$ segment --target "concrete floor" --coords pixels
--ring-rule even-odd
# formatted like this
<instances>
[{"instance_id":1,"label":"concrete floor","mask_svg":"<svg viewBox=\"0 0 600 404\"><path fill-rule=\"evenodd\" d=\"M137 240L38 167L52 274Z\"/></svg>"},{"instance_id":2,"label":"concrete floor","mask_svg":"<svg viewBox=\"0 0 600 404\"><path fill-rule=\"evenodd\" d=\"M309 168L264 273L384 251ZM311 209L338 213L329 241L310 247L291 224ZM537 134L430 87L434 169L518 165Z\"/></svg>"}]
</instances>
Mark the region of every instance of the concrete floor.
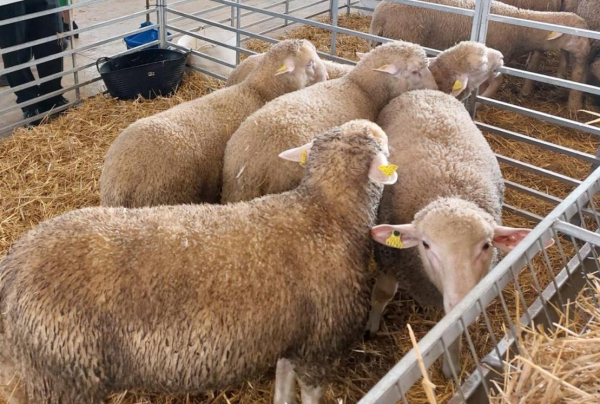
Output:
<instances>
[{"instance_id":1,"label":"concrete floor","mask_svg":"<svg viewBox=\"0 0 600 404\"><path fill-rule=\"evenodd\" d=\"M122 38L103 45L93 46L97 42L138 29L141 22L145 21L145 16L139 16L90 31L81 33L79 39L75 39L73 45L75 49L85 48L77 52L74 57L68 56L64 58L64 70L68 70L75 66L83 66L94 62L100 57L113 55L126 50L126 46ZM76 9L74 18L80 29L96 24L135 13L145 9L145 0L106 0ZM0 87L0 136L11 134L13 126L23 119L21 110L16 106L14 94L1 94L10 88ZM62 83L64 88L72 86L75 82L84 83L100 76L94 67L90 67L77 73L77 78L73 73L63 77ZM178 6L173 6L177 10L192 13L218 6L219 4L209 0L198 0ZM84 98L106 90L102 79L79 88L79 97ZM275 5L282 0L243 0L243 3L263 8L272 6L271 11L284 12L285 4ZM213 21L221 21L231 17L231 9L227 7L200 16ZM199 28L205 24L188 19L170 22L171 25L188 30ZM283 24L279 18L271 21L261 22L247 30L253 32L257 32ZM309 7L292 15L305 17L316 12L329 9L329 4L326 2L317 6ZM265 15L254 14L242 17L242 26L266 19ZM314 2L317 0L291 0L290 9L294 9ZM72 101L76 99L77 95L75 90L66 92L65 97ZM152 22L156 23L157 17L155 13L150 14ZM0 60L0 74L2 74L3 65ZM37 77L37 72L33 66L32 71ZM170 15L169 21L178 17ZM3 113L1 112L9 108L13 110ZM231 25L229 21L223 24Z\"/></svg>"}]
</instances>

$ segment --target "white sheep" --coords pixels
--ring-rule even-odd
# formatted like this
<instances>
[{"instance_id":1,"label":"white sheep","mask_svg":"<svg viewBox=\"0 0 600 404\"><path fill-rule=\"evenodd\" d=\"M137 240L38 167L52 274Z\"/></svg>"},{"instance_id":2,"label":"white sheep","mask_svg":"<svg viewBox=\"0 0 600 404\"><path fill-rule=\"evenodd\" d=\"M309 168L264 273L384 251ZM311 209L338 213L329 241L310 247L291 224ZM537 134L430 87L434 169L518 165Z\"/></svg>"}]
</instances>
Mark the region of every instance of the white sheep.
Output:
<instances>
[{"instance_id":1,"label":"white sheep","mask_svg":"<svg viewBox=\"0 0 600 404\"><path fill-rule=\"evenodd\" d=\"M369 52L351 72L340 78L328 81L279 98L248 117L228 142L224 159L222 202L232 202L251 199L265 194L282 192L292 188L290 179L303 174L300 166L291 164L284 170L275 166L279 152L298 144L307 143L317 135L333 127L355 119L375 120L380 110L394 97L407 90L426 87L433 88L437 87L429 69L425 52L420 46L403 42L390 42Z\"/></svg>"},{"instance_id":2,"label":"white sheep","mask_svg":"<svg viewBox=\"0 0 600 404\"><path fill-rule=\"evenodd\" d=\"M400 90L426 85L431 88L437 87L456 96L467 94L493 75L502 64L502 54L475 42L464 42L442 53L430 61L430 69L438 84L421 82L415 73L410 73L408 80L413 76L416 84L401 84L407 74L401 71L406 67L401 67L396 78L373 68L391 63L391 55L402 49L410 49L413 53L413 66L423 66L426 62L422 53L416 53L419 48L415 45L389 43L383 46L384 51L373 50L368 55L362 55L362 60L352 71L342 78L318 85L275 100L249 117L228 142L224 160L222 203L251 199L265 194L282 192L294 188L301 181L302 171L296 167L281 171L274 164L278 152L295 144L309 141L317 134L334 125L356 118L375 120L379 112L397 91L389 92L386 87L400 81ZM429 80L429 71L421 68L425 78ZM407 63L400 58L398 63Z\"/></svg>"},{"instance_id":3,"label":"white sheep","mask_svg":"<svg viewBox=\"0 0 600 404\"><path fill-rule=\"evenodd\" d=\"M129 389L184 394L224 388L262 374L280 358L286 358L294 369L278 369L288 374L295 369L302 388L303 403L317 404L323 391L323 383L334 361L362 336L369 310L368 269L371 246L369 230L375 223L383 184L393 184L397 177L372 132L383 132L372 122L354 121L333 129L310 144L280 154L283 159L297 161L309 154L303 183L295 190L249 202L225 205L179 205L134 209L97 207L77 210L40 224L17 241L0 264L0 347L3 375L8 378L7 369L18 370L22 385L17 394L27 393L29 404L100 403L111 394ZM294 395L285 373L277 383L276 404L292 403Z\"/></svg>"},{"instance_id":4,"label":"white sheep","mask_svg":"<svg viewBox=\"0 0 600 404\"><path fill-rule=\"evenodd\" d=\"M189 35L184 35L178 40L177 44L189 49L198 51L230 64L236 65L236 51ZM196 55L191 54L188 58L189 64L220 75L226 77L230 75L232 68ZM236 47L236 33L216 27L206 27L198 30L198 35L215 40L221 43Z\"/></svg>"},{"instance_id":5,"label":"white sheep","mask_svg":"<svg viewBox=\"0 0 600 404\"><path fill-rule=\"evenodd\" d=\"M391 101L381 113L377 121L389 137L390 162L398 167L398 182L384 191L379 212L379 223L401 223L397 225L382 224L371 229L374 238L379 244L375 254L383 272L375 283L372 298L372 307L368 327L370 333L377 333L384 308L393 297L398 285L405 290L421 305L443 306L448 313L487 273L495 259L495 247L504 251L512 250L531 230L502 227L502 208L504 185L499 165L487 142L462 104L453 97L438 91L421 90L407 93ZM452 360L457 370L458 351L458 343L451 350ZM445 360L444 373L448 376L452 375Z\"/></svg>"},{"instance_id":6,"label":"white sheep","mask_svg":"<svg viewBox=\"0 0 600 404\"><path fill-rule=\"evenodd\" d=\"M252 58L249 57L240 63L231 73L226 82L226 86L229 86L237 84L243 81L248 76L250 72L254 70L258 63L258 59L256 57ZM332 61L322 60L323 63L327 71L328 79L331 80L341 77L353 69L353 65L337 63Z\"/></svg>"},{"instance_id":7,"label":"white sheep","mask_svg":"<svg viewBox=\"0 0 600 404\"><path fill-rule=\"evenodd\" d=\"M561 11L562 7L562 0L499 0L502 2L517 7L537 11ZM531 52L528 58L527 67L528 71L537 71L543 53L539 51ZM528 95L532 93L534 84L532 80L526 79L521 90L522 95Z\"/></svg>"},{"instance_id":8,"label":"white sheep","mask_svg":"<svg viewBox=\"0 0 600 404\"><path fill-rule=\"evenodd\" d=\"M458 42L469 38L472 26L472 19L467 16L458 15L391 2L383 1L376 8L370 27L370 34L404 40L439 49L444 49ZM490 21L486 43L503 54L507 63L521 55L536 51L563 50L570 53L574 60L572 79L581 83L585 82L586 59L590 48L588 38L524 27ZM576 28L587 29L587 24L582 18L573 13L557 12L544 12L521 9L493 0L490 11L495 14L567 26ZM475 9L475 0L431 0L429 2L462 8ZM582 107L582 92L573 90L570 94L568 105L573 112ZM492 97L502 83L502 77L493 80L482 95L488 97Z\"/></svg>"},{"instance_id":9,"label":"white sheep","mask_svg":"<svg viewBox=\"0 0 600 404\"><path fill-rule=\"evenodd\" d=\"M120 134L108 150L100 180L102 206L139 207L166 204L217 202L220 197L223 156L227 142L236 129L249 115L280 95L326 80L326 72L312 44L305 40L286 40L276 45L263 56L256 56L260 63L244 82L232 87L221 89L209 95L182 104L153 116L139 120L131 125Z\"/></svg>"}]
</instances>

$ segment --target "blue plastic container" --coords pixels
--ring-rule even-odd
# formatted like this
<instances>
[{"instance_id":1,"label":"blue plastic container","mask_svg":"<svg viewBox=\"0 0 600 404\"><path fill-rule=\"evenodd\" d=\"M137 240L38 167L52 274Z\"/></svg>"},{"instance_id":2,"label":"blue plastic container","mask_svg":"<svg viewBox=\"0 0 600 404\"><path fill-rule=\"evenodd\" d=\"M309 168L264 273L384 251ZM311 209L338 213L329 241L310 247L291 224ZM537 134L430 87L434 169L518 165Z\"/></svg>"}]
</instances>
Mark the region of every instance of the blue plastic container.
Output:
<instances>
[{"instance_id":1,"label":"blue plastic container","mask_svg":"<svg viewBox=\"0 0 600 404\"><path fill-rule=\"evenodd\" d=\"M159 28L155 26L155 28L136 34L129 36L124 38L127 48L130 49L144 45L153 41L158 40L159 34ZM150 21L141 23L140 28L142 28L154 24ZM148 49L158 49L158 45L147 48ZM171 33L167 32L167 36L171 36ZM168 40L171 41L170 37Z\"/></svg>"}]
</instances>

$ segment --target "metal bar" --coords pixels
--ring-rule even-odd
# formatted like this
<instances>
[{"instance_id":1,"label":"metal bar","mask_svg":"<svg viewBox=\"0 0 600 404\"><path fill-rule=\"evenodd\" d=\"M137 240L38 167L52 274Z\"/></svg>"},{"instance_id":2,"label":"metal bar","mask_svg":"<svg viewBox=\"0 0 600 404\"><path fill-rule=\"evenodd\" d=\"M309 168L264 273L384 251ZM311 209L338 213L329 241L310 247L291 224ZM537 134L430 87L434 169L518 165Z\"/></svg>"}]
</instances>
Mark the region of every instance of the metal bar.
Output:
<instances>
[{"instance_id":1,"label":"metal bar","mask_svg":"<svg viewBox=\"0 0 600 404\"><path fill-rule=\"evenodd\" d=\"M543 217L522 209L516 207L511 205L505 204L503 206L504 211L505 210L511 212L526 219L535 223L540 223L543 219Z\"/></svg>"},{"instance_id":2,"label":"metal bar","mask_svg":"<svg viewBox=\"0 0 600 404\"><path fill-rule=\"evenodd\" d=\"M523 19L512 17L495 14L489 14L489 20L507 24L525 27L557 32L600 40L600 32L595 31L569 27L526 19Z\"/></svg>"},{"instance_id":3,"label":"metal bar","mask_svg":"<svg viewBox=\"0 0 600 404\"><path fill-rule=\"evenodd\" d=\"M156 0L157 19L158 31L159 48L166 49L168 44L167 41L166 16L167 12L166 7L166 0Z\"/></svg>"},{"instance_id":4,"label":"metal bar","mask_svg":"<svg viewBox=\"0 0 600 404\"><path fill-rule=\"evenodd\" d=\"M545 113L514 105L485 97L478 96L477 100L485 104L495 107L518 113L547 122L560 125L568 128L582 131L596 136L600 136L600 128L588 125L564 118Z\"/></svg>"},{"instance_id":5,"label":"metal bar","mask_svg":"<svg viewBox=\"0 0 600 404\"><path fill-rule=\"evenodd\" d=\"M532 255L538 252L539 248L537 241L540 237L544 243L549 237L549 229L557 218L563 214L574 215L573 202L580 200L587 204L585 192L589 188L593 188L596 193L598 189L596 182L600 177L600 169L598 169L579 185L574 191L531 231L529 235L520 243L481 281L471 291L456 307L437 323L434 327L418 344L426 366L430 366L442 353L438 341L443 337L451 341L455 340L459 334L457 323L462 316L465 320L467 326L472 323L479 313L475 306L476 301L481 298L481 304L486 307L498 294L493 290L495 282L500 289L504 288L510 279L511 266L520 267L524 264L523 254L528 250ZM389 399L400 399L393 394L393 387L398 384L406 390L416 382L420 376L415 353L413 348L374 387L360 400L359 404L375 403L380 397L385 396Z\"/></svg>"},{"instance_id":6,"label":"metal bar","mask_svg":"<svg viewBox=\"0 0 600 404\"><path fill-rule=\"evenodd\" d=\"M514 68L507 67L503 67L497 70L502 73L517 77L534 80L538 82L554 85L565 88L586 92L592 94L600 95L600 88L595 86L590 85L556 77Z\"/></svg>"},{"instance_id":7,"label":"metal bar","mask_svg":"<svg viewBox=\"0 0 600 404\"><path fill-rule=\"evenodd\" d=\"M55 8L34 13L27 14L22 16L19 16L8 19L0 20L0 26L2 26L39 17L51 14L57 14L71 9L84 7L89 5L106 1L107 0L89 0L83 2L66 6L60 7Z\"/></svg>"},{"instance_id":8,"label":"metal bar","mask_svg":"<svg viewBox=\"0 0 600 404\"><path fill-rule=\"evenodd\" d=\"M520 192L536 197L546 202L556 205L560 204L562 201L562 199L556 197L536 190L532 189L520 184L511 181L505 180L504 182L507 188L513 189Z\"/></svg>"},{"instance_id":9,"label":"metal bar","mask_svg":"<svg viewBox=\"0 0 600 404\"><path fill-rule=\"evenodd\" d=\"M288 10L289 14L322 4L330 1L328 0L319 0L312 3L304 5L294 9ZM283 17L268 17L263 19L249 24L241 27L243 29L247 29L254 26ZM287 27L296 23L289 24L288 20L285 18L283 25L278 26L274 29L270 28L266 31L259 32L263 34L279 29ZM306 18L311 18L317 15L327 12L328 11L323 11L325 12L320 12L311 16L307 16ZM251 12L246 14L252 14Z\"/></svg>"},{"instance_id":10,"label":"metal bar","mask_svg":"<svg viewBox=\"0 0 600 404\"><path fill-rule=\"evenodd\" d=\"M35 60L15 66L0 71L0 73L5 74L20 70L21 69L49 61L67 56L77 52L81 52L87 50L118 40L130 35L147 31L156 27L152 26L146 26L148 27L139 28L133 31L122 34L117 35L104 40L93 43L82 47L75 50L68 50Z\"/></svg>"},{"instance_id":11,"label":"metal bar","mask_svg":"<svg viewBox=\"0 0 600 404\"><path fill-rule=\"evenodd\" d=\"M511 165L512 166L532 172L539 175L559 181L572 186L577 186L582 182L567 176L557 173L526 163L520 161L515 159L496 154L496 156L499 162Z\"/></svg>"},{"instance_id":12,"label":"metal bar","mask_svg":"<svg viewBox=\"0 0 600 404\"><path fill-rule=\"evenodd\" d=\"M337 27L338 23L338 10L339 4L338 0L331 0L332 4L331 2L332 7L331 8L332 12L331 25L335 27ZM337 32L333 31L331 32L331 36L330 53L332 55L336 55L336 33Z\"/></svg>"},{"instance_id":13,"label":"metal bar","mask_svg":"<svg viewBox=\"0 0 600 404\"><path fill-rule=\"evenodd\" d=\"M3 128L1 130L9 132L18 127L23 126L35 121L43 118L48 115L48 112L44 112L29 118L20 121ZM81 103L81 101L74 101L52 110L52 114L59 113L68 109Z\"/></svg>"},{"instance_id":14,"label":"metal bar","mask_svg":"<svg viewBox=\"0 0 600 404\"><path fill-rule=\"evenodd\" d=\"M600 159L590 154L582 152L539 139L534 138L521 134L480 122L476 122L476 125L483 131L506 138L533 145L557 153L578 159L587 163L600 163Z\"/></svg>"},{"instance_id":15,"label":"metal bar","mask_svg":"<svg viewBox=\"0 0 600 404\"><path fill-rule=\"evenodd\" d=\"M554 229L563 233L574 237L587 243L590 243L596 246L600 246L600 235L598 234L574 225L570 223L565 222L558 219L554 221L553 226Z\"/></svg>"},{"instance_id":16,"label":"metal bar","mask_svg":"<svg viewBox=\"0 0 600 404\"><path fill-rule=\"evenodd\" d=\"M81 71L91 67L94 67L96 63L92 61L91 63L84 65L71 69L58 73L27 83L14 87L0 93L0 98L4 96L29 87L52 80L59 77L63 77L67 75L72 73ZM158 44L158 40L156 40L138 47L121 52L110 56L113 57L129 54Z\"/></svg>"},{"instance_id":17,"label":"metal bar","mask_svg":"<svg viewBox=\"0 0 600 404\"><path fill-rule=\"evenodd\" d=\"M387 42L392 41L391 39L368 34L340 27L332 27L331 25L312 20L305 19L293 16L261 9L259 8L244 4L239 4L238 7L243 9L250 10L264 14L285 19L302 24L333 31L339 34L345 34L368 40L373 40L381 42ZM211 0L217 3L227 5L238 4L228 0ZM413 2L431 5L436 5L432 3L426 3L414 0L392 0L395 2ZM178 10L176 13L180 13Z\"/></svg>"},{"instance_id":18,"label":"metal bar","mask_svg":"<svg viewBox=\"0 0 600 404\"><path fill-rule=\"evenodd\" d=\"M73 13L73 9L68 10L69 20L69 29L72 34L68 37L70 43L71 49L75 50L76 48L74 38L75 32L74 34L73 24L74 18ZM75 93L76 101L81 100L80 88L76 86ZM79 75L77 71L73 73L74 84L77 85L79 84ZM77 65L76 60L76 52L71 55L72 66L74 67ZM69 0L69 3L72 4L72 0Z\"/></svg>"},{"instance_id":19,"label":"metal bar","mask_svg":"<svg viewBox=\"0 0 600 404\"><path fill-rule=\"evenodd\" d=\"M27 48L55 40L63 38L84 32L86 32L116 23L124 21L147 14L154 12L154 10L143 10L143 11L99 23L67 32L59 33L54 35L5 48L0 50L0 55Z\"/></svg>"},{"instance_id":20,"label":"metal bar","mask_svg":"<svg viewBox=\"0 0 600 404\"><path fill-rule=\"evenodd\" d=\"M92 84L92 83L101 79L101 77L96 77L94 78L82 83L76 84L67 88L62 88L58 90L39 96L35 98L22 103L16 104L11 105L11 106L0 111L0 115L3 115L14 110L20 109L24 107L38 103L38 102L46 100L55 96L61 95L86 85Z\"/></svg>"},{"instance_id":21,"label":"metal bar","mask_svg":"<svg viewBox=\"0 0 600 404\"><path fill-rule=\"evenodd\" d=\"M243 48L235 47L204 36L199 34L181 29L173 26L167 25L167 30L171 30L177 32L208 42L231 50L238 51ZM188 49L179 45L173 44L170 46L176 46L181 49Z\"/></svg>"},{"instance_id":22,"label":"metal bar","mask_svg":"<svg viewBox=\"0 0 600 404\"><path fill-rule=\"evenodd\" d=\"M285 9L284 14L288 15L290 12L290 7L289 9L290 4L289 0L285 0ZM288 19L284 20L284 26L287 26L288 24Z\"/></svg>"},{"instance_id":23,"label":"metal bar","mask_svg":"<svg viewBox=\"0 0 600 404\"><path fill-rule=\"evenodd\" d=\"M550 283L544 291L542 295L535 300L531 305L527 311L529 316L535 319L541 315L542 297L546 301L552 301L559 290L571 289L575 292L569 294L571 298L574 298L582 285L582 282L573 283L572 277L583 264L575 255L568 263L566 263L561 271L556 277L556 283ZM517 334L513 333L512 335L506 335L498 345L496 349L492 350L482 361L496 368L502 367L505 359L510 349L516 349L518 354ZM463 384L465 388L467 399L473 398L476 392L481 386L481 379L479 373L473 372ZM583 259L587 259L593 250L589 244L585 244L581 250L583 253ZM455 404L467 402L462 397L455 393L449 404ZM484 370L485 378L489 379L495 376L494 371L488 369ZM520 319L521 326L528 326L525 314Z\"/></svg>"},{"instance_id":24,"label":"metal bar","mask_svg":"<svg viewBox=\"0 0 600 404\"><path fill-rule=\"evenodd\" d=\"M242 24L242 18L241 11L239 7L239 4L241 4L241 0L236 0L238 5L236 9L236 45L237 47L241 47L241 36L240 31ZM240 52L236 50L236 64L240 64Z\"/></svg>"},{"instance_id":25,"label":"metal bar","mask_svg":"<svg viewBox=\"0 0 600 404\"><path fill-rule=\"evenodd\" d=\"M473 10L461 8L434 3L429 3L424 1L414 0L386 0L392 2L412 6L440 11L473 17L475 13Z\"/></svg>"},{"instance_id":26,"label":"metal bar","mask_svg":"<svg viewBox=\"0 0 600 404\"><path fill-rule=\"evenodd\" d=\"M227 80L227 77L212 72L194 65L189 65L188 67L193 70L204 74L209 75L215 78L225 81Z\"/></svg>"}]
</instances>

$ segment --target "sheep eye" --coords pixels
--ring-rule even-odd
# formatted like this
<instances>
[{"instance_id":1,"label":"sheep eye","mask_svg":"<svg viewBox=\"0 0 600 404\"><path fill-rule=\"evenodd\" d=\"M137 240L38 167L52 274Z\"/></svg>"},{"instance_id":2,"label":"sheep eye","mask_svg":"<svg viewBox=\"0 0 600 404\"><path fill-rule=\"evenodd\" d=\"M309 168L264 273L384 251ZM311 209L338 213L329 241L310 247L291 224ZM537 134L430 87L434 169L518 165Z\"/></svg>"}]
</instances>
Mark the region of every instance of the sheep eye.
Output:
<instances>
[{"instance_id":1,"label":"sheep eye","mask_svg":"<svg viewBox=\"0 0 600 404\"><path fill-rule=\"evenodd\" d=\"M430 247L430 246L427 242L423 241L422 243L424 248L427 249L431 248Z\"/></svg>"},{"instance_id":2,"label":"sheep eye","mask_svg":"<svg viewBox=\"0 0 600 404\"><path fill-rule=\"evenodd\" d=\"M417 70L411 72L413 73L411 74L416 75L420 75L420 72Z\"/></svg>"},{"instance_id":3,"label":"sheep eye","mask_svg":"<svg viewBox=\"0 0 600 404\"><path fill-rule=\"evenodd\" d=\"M483 250L488 250L490 248L490 244L491 243L487 242L483 245Z\"/></svg>"},{"instance_id":4,"label":"sheep eye","mask_svg":"<svg viewBox=\"0 0 600 404\"><path fill-rule=\"evenodd\" d=\"M313 61L312 60L308 62L306 66L309 67L311 67L313 65Z\"/></svg>"}]
</instances>

